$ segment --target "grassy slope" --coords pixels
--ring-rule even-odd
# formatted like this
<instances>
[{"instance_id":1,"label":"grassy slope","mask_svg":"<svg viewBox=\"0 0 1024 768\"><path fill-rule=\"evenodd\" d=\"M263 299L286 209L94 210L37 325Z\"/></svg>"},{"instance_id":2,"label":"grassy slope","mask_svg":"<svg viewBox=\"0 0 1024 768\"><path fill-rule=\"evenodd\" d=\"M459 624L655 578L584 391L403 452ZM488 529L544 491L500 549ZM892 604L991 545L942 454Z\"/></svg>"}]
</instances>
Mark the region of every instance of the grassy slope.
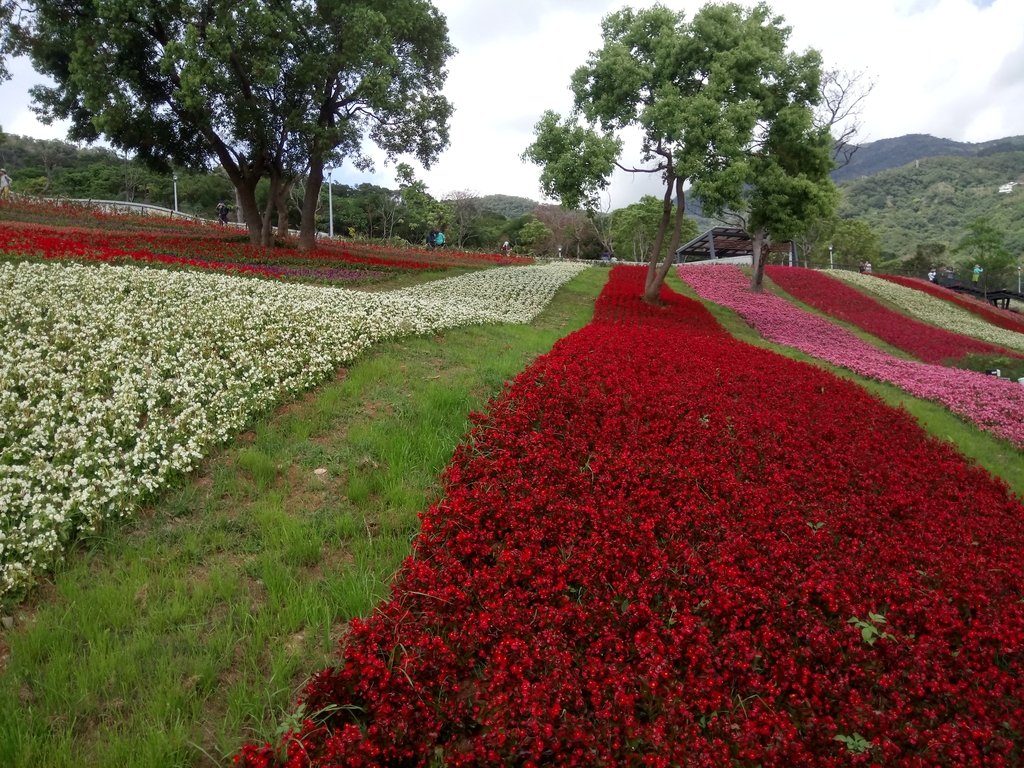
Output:
<instances>
[{"instance_id":1,"label":"grassy slope","mask_svg":"<svg viewBox=\"0 0 1024 768\"><path fill-rule=\"evenodd\" d=\"M10 652L0 679L0 766L191 766L224 764L241 739L272 739L291 715L291 706L307 673L328 664L350 618L370 612L406 554L418 526L417 515L439 492L437 477L467 426L467 411L478 409L537 354L587 320L606 273L595 268L572 282L533 326L480 327L382 345L326 385L261 420L132 523L83 543L51 582L19 609L14 629L0 634L0 655ZM950 440L1024 496L1024 466L1017 451L960 421L939 407L825 365L862 384L891 404L909 409L937 437ZM808 357L765 342L731 311L709 305L721 322L736 336L801 360ZM674 290L693 296L678 280L670 279Z\"/></svg>"},{"instance_id":2,"label":"grassy slope","mask_svg":"<svg viewBox=\"0 0 1024 768\"><path fill-rule=\"evenodd\" d=\"M482 326L381 345L326 385L261 420L132 523L83 543L53 580L18 610L15 627L1 636L9 654L0 681L0 766L189 766L226 764L241 739L270 739L288 716L306 675L327 665L350 618L370 612L407 553L418 526L417 515L438 492L438 476L468 426L467 417L558 338L586 323L607 273L595 268L574 279L531 326Z\"/></svg>"}]
</instances>

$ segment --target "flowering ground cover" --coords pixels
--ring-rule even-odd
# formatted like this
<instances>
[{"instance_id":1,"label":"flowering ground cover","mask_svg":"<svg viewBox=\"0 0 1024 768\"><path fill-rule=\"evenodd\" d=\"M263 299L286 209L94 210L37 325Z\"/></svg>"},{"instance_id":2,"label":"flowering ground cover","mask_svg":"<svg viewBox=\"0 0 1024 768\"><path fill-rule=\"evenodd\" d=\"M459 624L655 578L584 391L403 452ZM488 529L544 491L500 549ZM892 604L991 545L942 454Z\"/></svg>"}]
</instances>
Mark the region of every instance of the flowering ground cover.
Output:
<instances>
[{"instance_id":1,"label":"flowering ground cover","mask_svg":"<svg viewBox=\"0 0 1024 768\"><path fill-rule=\"evenodd\" d=\"M1019 764L1024 712L1024 584L1018 552L1024 541L1024 509L1004 486L922 432L910 418L825 372L731 339L699 303L663 291L664 309L641 303L642 270L616 268L588 327L564 339L518 377L477 423L445 473L445 497L424 513L414 551L397 576L391 598L368 619L351 623L338 666L320 672L305 689L298 727L277 744L247 745L235 760L245 766L492 765L995 766Z\"/></svg>"},{"instance_id":2,"label":"flowering ground cover","mask_svg":"<svg viewBox=\"0 0 1024 768\"><path fill-rule=\"evenodd\" d=\"M791 267L769 266L765 272L774 282L794 297L832 316L850 323L902 350L926 362L939 364L961 358L969 354L1022 356L1005 349L923 323L886 307L863 293L817 270Z\"/></svg>"},{"instance_id":3,"label":"flowering ground cover","mask_svg":"<svg viewBox=\"0 0 1024 768\"><path fill-rule=\"evenodd\" d=\"M995 326L981 317L948 301L934 297L925 292L874 276L841 270L835 270L828 273L859 288L866 290L884 299L899 305L905 311L923 321L953 332L971 336L999 346L1008 347L1018 351L1024 351L1024 333Z\"/></svg>"},{"instance_id":4,"label":"flowering ground cover","mask_svg":"<svg viewBox=\"0 0 1024 768\"><path fill-rule=\"evenodd\" d=\"M287 244L271 249L252 246L238 230L227 230L220 226L188 224L180 229L114 230L61 227L12 221L0 222L0 252L49 260L77 260L117 263L155 264L321 282L370 282L388 277L398 271L444 270L454 266L479 268L503 264L527 264L533 260L490 254L472 254L454 251L441 253L322 240L312 252L302 252Z\"/></svg>"},{"instance_id":5,"label":"flowering ground cover","mask_svg":"<svg viewBox=\"0 0 1024 768\"><path fill-rule=\"evenodd\" d=\"M490 322L528 322L545 306L559 286L583 268L576 264L495 268L396 291L370 294L331 287L283 284L205 273L91 265L0 262L0 485L0 596L25 588L38 573L60 558L69 540L109 518L130 513L136 501L160 487L171 474L189 470L212 445L234 436L253 416L288 395L317 383L372 343L404 334L434 333L451 327Z\"/></svg>"},{"instance_id":6,"label":"flowering ground cover","mask_svg":"<svg viewBox=\"0 0 1024 768\"><path fill-rule=\"evenodd\" d=\"M1017 313L1002 309L968 295L962 295L941 286L922 279L892 275L878 274L877 276L903 286L922 291L936 297L955 304L965 309L984 318L993 324L1006 329L1019 332L1024 332L1024 318Z\"/></svg>"},{"instance_id":7,"label":"flowering ground cover","mask_svg":"<svg viewBox=\"0 0 1024 768\"><path fill-rule=\"evenodd\" d=\"M896 358L821 317L803 311L780 297L767 293L755 294L748 289L747 278L738 268L729 266L679 268L679 276L704 298L735 310L767 339L798 349L805 353L873 379L893 384L915 396L941 403L954 413L980 427L1019 446L1024 446L1024 387L1012 381L975 372ZM884 281L876 281L884 285L893 285ZM911 290L895 286L902 291Z\"/></svg>"}]
</instances>

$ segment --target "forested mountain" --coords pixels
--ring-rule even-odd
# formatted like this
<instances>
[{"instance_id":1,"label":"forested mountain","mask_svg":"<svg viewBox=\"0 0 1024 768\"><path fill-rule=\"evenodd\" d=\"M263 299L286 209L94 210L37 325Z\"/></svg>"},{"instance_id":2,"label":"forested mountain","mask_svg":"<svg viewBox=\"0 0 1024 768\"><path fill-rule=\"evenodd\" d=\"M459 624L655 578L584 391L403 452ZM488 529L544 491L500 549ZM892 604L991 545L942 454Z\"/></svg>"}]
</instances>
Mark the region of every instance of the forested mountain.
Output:
<instances>
[{"instance_id":1,"label":"forested mountain","mask_svg":"<svg viewBox=\"0 0 1024 768\"><path fill-rule=\"evenodd\" d=\"M223 173L178 171L176 184L169 174L156 173L140 163L102 147L83 147L57 140L41 140L8 134L0 136L0 167L4 167L12 178L14 192L22 194L79 199L121 200L172 208L176 189L180 211L213 218L218 200L234 201L232 184Z\"/></svg>"},{"instance_id":2,"label":"forested mountain","mask_svg":"<svg viewBox=\"0 0 1024 768\"><path fill-rule=\"evenodd\" d=\"M478 202L481 209L499 214L511 220L533 212L541 204L536 201L522 197L499 194L478 197Z\"/></svg>"},{"instance_id":3,"label":"forested mountain","mask_svg":"<svg viewBox=\"0 0 1024 768\"><path fill-rule=\"evenodd\" d=\"M884 139L860 145L856 150L850 163L832 173L832 178L837 184L863 177L868 177L886 170L901 167L923 158L952 156L971 157L1002 153L1009 151L1024 151L1024 136L1009 137L980 143L969 143L934 137L926 134L910 134L894 138Z\"/></svg>"},{"instance_id":4,"label":"forested mountain","mask_svg":"<svg viewBox=\"0 0 1024 768\"><path fill-rule=\"evenodd\" d=\"M1005 236L1007 246L1013 254L1024 254L1024 139L1016 138L987 143L985 150L966 156L939 156L916 159L906 165L843 183L840 217L860 219L870 225L879 236L883 252L900 257L912 255L918 243L939 242L952 248L959 242L973 221L985 217ZM1016 181L1020 184L1007 193L998 191L1001 186ZM999 151L1007 147L1016 147L1016 151Z\"/></svg>"}]
</instances>

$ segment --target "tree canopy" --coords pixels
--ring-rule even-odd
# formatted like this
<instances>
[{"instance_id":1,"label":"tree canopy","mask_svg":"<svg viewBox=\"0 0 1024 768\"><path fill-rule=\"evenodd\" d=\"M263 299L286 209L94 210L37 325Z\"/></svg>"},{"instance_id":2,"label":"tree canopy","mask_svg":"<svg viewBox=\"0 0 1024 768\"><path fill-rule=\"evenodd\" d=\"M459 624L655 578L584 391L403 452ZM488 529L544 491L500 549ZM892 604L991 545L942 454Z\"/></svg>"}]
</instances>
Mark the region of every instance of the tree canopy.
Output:
<instances>
[{"instance_id":1,"label":"tree canopy","mask_svg":"<svg viewBox=\"0 0 1024 768\"><path fill-rule=\"evenodd\" d=\"M791 148L792 141L814 142L821 138L797 111L809 109L819 99L820 59L814 50L798 56L785 50L790 29L762 3L751 9L732 3L704 5L688 23L683 13L658 5L643 10L623 9L606 16L602 23L603 45L573 74L574 112L567 120L548 112L536 125L536 139L524 156L544 166L545 193L555 193L565 203L587 203L604 184L614 164L629 171L658 173L665 183L660 224L652 245L644 298L655 301L681 238L687 185L704 186L714 209L747 203L753 217L768 227L789 229L807 205L781 209L770 185L782 183L808 201L812 194L802 164L813 153L816 174L818 157L805 146ZM631 168L610 155L619 134L628 129L639 131L641 167Z\"/></svg>"},{"instance_id":2,"label":"tree canopy","mask_svg":"<svg viewBox=\"0 0 1024 768\"><path fill-rule=\"evenodd\" d=\"M428 167L448 142L447 122L453 108L440 92L446 77L445 62L453 54L444 17L426 0L365 0L361 2L294 0L213 0L202 3L161 3L154 0L112 0L103 4L79 0L38 0L28 47L36 69L57 81L55 87L37 87L33 94L45 117L71 120L70 138L91 141L103 135L114 145L156 166L204 167L213 157L235 185L252 238L267 243L272 209L281 206L288 187L305 177L302 217L303 242L312 244L324 165L348 158L365 168L370 162L360 151L363 140L374 141L391 158L409 152ZM269 202L262 212L256 207L255 188L262 177L271 179Z\"/></svg>"}]
</instances>

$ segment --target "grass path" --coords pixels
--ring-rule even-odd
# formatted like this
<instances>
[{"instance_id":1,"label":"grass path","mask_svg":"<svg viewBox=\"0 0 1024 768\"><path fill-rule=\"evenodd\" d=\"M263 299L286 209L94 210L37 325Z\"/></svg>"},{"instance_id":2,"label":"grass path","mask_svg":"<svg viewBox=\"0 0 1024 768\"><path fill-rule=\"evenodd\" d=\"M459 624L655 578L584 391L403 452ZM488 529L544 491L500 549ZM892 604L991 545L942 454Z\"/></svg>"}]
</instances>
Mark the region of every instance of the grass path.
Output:
<instances>
[{"instance_id":1,"label":"grass path","mask_svg":"<svg viewBox=\"0 0 1024 768\"><path fill-rule=\"evenodd\" d=\"M51 581L15 612L13 627L0 633L0 766L225 766L242 739L273 738L308 674L327 665L350 617L368 613L385 592L419 526L417 515L438 492L437 478L468 425L467 417L558 338L587 323L607 272L594 268L571 281L531 326L475 326L434 337L410 339L378 346L334 380L268 416L186 478L136 521L83 542Z\"/></svg>"}]
</instances>

